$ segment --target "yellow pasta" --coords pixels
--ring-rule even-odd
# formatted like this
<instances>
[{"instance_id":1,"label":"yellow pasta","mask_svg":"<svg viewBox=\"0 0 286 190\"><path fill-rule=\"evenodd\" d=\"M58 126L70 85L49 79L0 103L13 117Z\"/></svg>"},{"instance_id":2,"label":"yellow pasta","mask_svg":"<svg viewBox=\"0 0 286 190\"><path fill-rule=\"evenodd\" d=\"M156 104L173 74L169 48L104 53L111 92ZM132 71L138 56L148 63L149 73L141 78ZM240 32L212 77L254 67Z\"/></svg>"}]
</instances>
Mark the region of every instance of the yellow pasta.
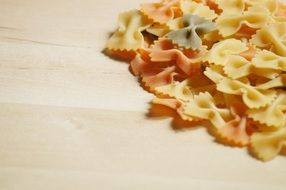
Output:
<instances>
[{"instance_id":1,"label":"yellow pasta","mask_svg":"<svg viewBox=\"0 0 286 190\"><path fill-rule=\"evenodd\" d=\"M242 99L245 104L250 108L258 108L263 107L269 104L273 101L276 96L276 92L275 90L263 89L258 89L248 84L246 84L238 80L233 80L226 78L222 79L217 85L217 90L218 90L224 93L229 94L242 96Z\"/></svg>"},{"instance_id":2,"label":"yellow pasta","mask_svg":"<svg viewBox=\"0 0 286 190\"><path fill-rule=\"evenodd\" d=\"M222 36L227 37L233 35L240 30L243 25L245 25L251 28L258 29L265 26L269 21L269 14L270 14L265 7L259 6L253 6L255 7L250 7L247 11L243 12L239 12L235 14L231 12L224 12L220 15L216 21L217 25L219 31Z\"/></svg>"},{"instance_id":3,"label":"yellow pasta","mask_svg":"<svg viewBox=\"0 0 286 190\"><path fill-rule=\"evenodd\" d=\"M286 85L286 74L282 74L277 77L267 82L260 84L259 84L255 87L258 89L264 89L262 90L268 89L280 87L285 87Z\"/></svg>"},{"instance_id":4,"label":"yellow pasta","mask_svg":"<svg viewBox=\"0 0 286 190\"><path fill-rule=\"evenodd\" d=\"M242 13L245 9L245 1L243 0L217 0L219 6L223 11L225 13L227 12L231 14L238 14Z\"/></svg>"},{"instance_id":5,"label":"yellow pasta","mask_svg":"<svg viewBox=\"0 0 286 190\"><path fill-rule=\"evenodd\" d=\"M274 22L284 22L286 21L285 12L285 4L282 3L277 0L246 0L246 4L252 6L262 6L266 8L269 11Z\"/></svg>"},{"instance_id":6,"label":"yellow pasta","mask_svg":"<svg viewBox=\"0 0 286 190\"><path fill-rule=\"evenodd\" d=\"M213 63L217 65L225 65L229 58L229 54L230 55L238 54L247 50L247 45L241 41L236 39L226 39L228 40L224 40L215 44L209 52L206 57L206 61L210 62L208 63Z\"/></svg>"},{"instance_id":7,"label":"yellow pasta","mask_svg":"<svg viewBox=\"0 0 286 190\"><path fill-rule=\"evenodd\" d=\"M284 93L280 93L274 101L269 105L265 107L258 109L254 109L250 110L247 112L249 117L258 122L265 125L273 127L283 127L286 125L285 120L286 122L286 114L283 112L286 111L286 94Z\"/></svg>"},{"instance_id":8,"label":"yellow pasta","mask_svg":"<svg viewBox=\"0 0 286 190\"><path fill-rule=\"evenodd\" d=\"M141 32L149 26L150 24L142 15L139 10L134 10L120 14L118 20L119 26L118 30L114 33L108 41L106 45L108 49L117 50L134 50L145 47L144 46L144 38Z\"/></svg>"},{"instance_id":9,"label":"yellow pasta","mask_svg":"<svg viewBox=\"0 0 286 190\"><path fill-rule=\"evenodd\" d=\"M168 26L164 25L156 24L156 23L146 29L147 33L148 31L149 33L159 37L163 37L164 36L168 33L170 32L170 30Z\"/></svg>"},{"instance_id":10,"label":"yellow pasta","mask_svg":"<svg viewBox=\"0 0 286 190\"><path fill-rule=\"evenodd\" d=\"M276 10L277 12L278 2L280 1L276 0L245 0L245 2L247 5L254 6L262 6L266 8L269 12L274 13Z\"/></svg>"},{"instance_id":11,"label":"yellow pasta","mask_svg":"<svg viewBox=\"0 0 286 190\"><path fill-rule=\"evenodd\" d=\"M211 20L215 19L217 16L217 14L207 6L203 4L194 2L195 1L189 0L182 0L181 5L181 9L184 15L185 14L192 14L197 15L206 19Z\"/></svg>"},{"instance_id":12,"label":"yellow pasta","mask_svg":"<svg viewBox=\"0 0 286 190\"><path fill-rule=\"evenodd\" d=\"M272 13L272 18L277 22L286 22L286 7L285 3L280 2L277 0L276 1L276 5L275 9L276 8Z\"/></svg>"},{"instance_id":13,"label":"yellow pasta","mask_svg":"<svg viewBox=\"0 0 286 190\"><path fill-rule=\"evenodd\" d=\"M253 61L253 65L258 68L264 68L276 70L281 71L286 71L286 57L276 55L276 54L270 51L264 50L260 52L254 57Z\"/></svg>"},{"instance_id":14,"label":"yellow pasta","mask_svg":"<svg viewBox=\"0 0 286 190\"><path fill-rule=\"evenodd\" d=\"M251 62L250 62L244 58L240 56L230 55L232 56L229 56L228 60L224 67L224 71L226 74L228 76L233 79L236 79L244 77L250 74L251 72L252 66Z\"/></svg>"},{"instance_id":15,"label":"yellow pasta","mask_svg":"<svg viewBox=\"0 0 286 190\"><path fill-rule=\"evenodd\" d=\"M194 98L189 101L184 108L184 113L189 116L201 119L209 119L212 124L216 127L219 128L225 125L226 125L226 120L227 120L232 117L229 109L218 108L215 104L214 100L210 94L206 92L207 93L200 93L199 95L195 95Z\"/></svg>"},{"instance_id":16,"label":"yellow pasta","mask_svg":"<svg viewBox=\"0 0 286 190\"><path fill-rule=\"evenodd\" d=\"M253 74L259 76L261 76L267 78L272 79L276 77L280 74L279 70L266 68L262 67L257 67L251 62L253 61L249 61L243 57L236 55L230 55L228 60L223 69L227 76L233 79L237 79L248 76L248 75Z\"/></svg>"},{"instance_id":17,"label":"yellow pasta","mask_svg":"<svg viewBox=\"0 0 286 190\"><path fill-rule=\"evenodd\" d=\"M190 88L188 84L190 82L187 80L185 80L181 82L177 82L177 81L171 84L163 86L157 87L155 89L156 93L163 94L161 95L166 95L170 97L174 97L180 100L185 101L190 101L188 100L192 99L193 95Z\"/></svg>"},{"instance_id":18,"label":"yellow pasta","mask_svg":"<svg viewBox=\"0 0 286 190\"><path fill-rule=\"evenodd\" d=\"M204 75L206 76L212 81L216 84L218 83L225 78L223 68L222 66L214 65L209 67L204 71Z\"/></svg>"},{"instance_id":19,"label":"yellow pasta","mask_svg":"<svg viewBox=\"0 0 286 190\"><path fill-rule=\"evenodd\" d=\"M252 150L255 155L259 158L265 161L273 159L282 149L282 148L286 146L286 126L274 131L258 132L253 134L251 138Z\"/></svg>"},{"instance_id":20,"label":"yellow pasta","mask_svg":"<svg viewBox=\"0 0 286 190\"><path fill-rule=\"evenodd\" d=\"M281 22L283 23L275 23L265 26L256 33L251 40L251 42L259 47L271 50L274 53L281 56L286 56L286 40L285 36L286 32L286 22Z\"/></svg>"}]
</instances>

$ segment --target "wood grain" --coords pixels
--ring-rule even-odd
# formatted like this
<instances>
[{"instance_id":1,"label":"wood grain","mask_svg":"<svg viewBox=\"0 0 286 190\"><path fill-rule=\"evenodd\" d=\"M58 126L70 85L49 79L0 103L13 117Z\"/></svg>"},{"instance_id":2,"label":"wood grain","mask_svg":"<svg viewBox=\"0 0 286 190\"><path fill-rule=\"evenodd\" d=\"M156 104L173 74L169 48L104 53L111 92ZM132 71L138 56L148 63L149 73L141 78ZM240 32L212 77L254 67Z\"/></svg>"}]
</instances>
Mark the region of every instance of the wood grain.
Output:
<instances>
[{"instance_id":1,"label":"wood grain","mask_svg":"<svg viewBox=\"0 0 286 190\"><path fill-rule=\"evenodd\" d=\"M138 7L141 1L119 0L60 0L41 1L37 0L0 0L0 171L0 190L29 190L33 189L54 190L99 189L103 190L122 189L197 189L238 189L261 189L281 190L286 188L286 157L280 156L271 162L263 163L249 156L246 149L230 148L216 143L203 127L186 130L173 130L170 117L147 117L151 95L141 89L136 80L128 71L128 64L110 59L101 53L108 35L116 28L116 19L119 12Z\"/></svg>"}]
</instances>

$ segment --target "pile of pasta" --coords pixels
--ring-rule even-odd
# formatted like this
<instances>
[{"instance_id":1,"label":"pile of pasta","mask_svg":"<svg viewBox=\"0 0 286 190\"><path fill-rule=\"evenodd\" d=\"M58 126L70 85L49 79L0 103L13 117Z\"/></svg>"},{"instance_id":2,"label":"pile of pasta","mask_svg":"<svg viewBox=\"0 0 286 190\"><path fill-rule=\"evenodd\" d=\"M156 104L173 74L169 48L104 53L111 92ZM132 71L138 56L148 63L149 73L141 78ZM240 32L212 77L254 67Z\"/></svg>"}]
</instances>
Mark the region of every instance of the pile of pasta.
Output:
<instances>
[{"instance_id":1,"label":"pile of pasta","mask_svg":"<svg viewBox=\"0 0 286 190\"><path fill-rule=\"evenodd\" d=\"M143 87L156 96L152 103L172 108L185 122L195 122L206 121L210 123L215 136L219 141L231 146L248 147L251 153L261 160L270 160L285 151L286 147L286 21L286 4L278 0L164 0L160 2L142 4L140 8L121 13L118 20L118 28L109 39L106 47L107 51L113 55L130 61L130 67L134 75L138 76Z\"/></svg>"}]
</instances>

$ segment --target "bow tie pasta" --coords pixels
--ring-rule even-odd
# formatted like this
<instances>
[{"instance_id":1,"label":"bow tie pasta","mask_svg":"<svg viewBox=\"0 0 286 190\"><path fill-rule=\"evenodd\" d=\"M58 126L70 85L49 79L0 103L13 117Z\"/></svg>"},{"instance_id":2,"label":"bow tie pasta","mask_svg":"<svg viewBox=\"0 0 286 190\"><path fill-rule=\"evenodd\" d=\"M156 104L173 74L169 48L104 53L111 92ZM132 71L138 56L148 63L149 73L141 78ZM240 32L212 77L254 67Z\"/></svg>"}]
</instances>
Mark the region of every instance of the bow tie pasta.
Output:
<instances>
[{"instance_id":1,"label":"bow tie pasta","mask_svg":"<svg viewBox=\"0 0 286 190\"><path fill-rule=\"evenodd\" d=\"M152 105L173 110L175 119L180 119L190 127L199 122L205 121L218 142L231 146L246 147L259 159L266 161L275 158L286 146L286 4L278 0L163 0L159 2L141 4L139 10L133 10L119 14L118 28L109 39L106 46L107 52L112 56L119 56L130 61L130 69L134 75L138 77L142 87L155 95Z\"/></svg>"},{"instance_id":2,"label":"bow tie pasta","mask_svg":"<svg viewBox=\"0 0 286 190\"><path fill-rule=\"evenodd\" d=\"M167 34L167 38L171 39L174 43L179 45L180 46L191 49L196 50L201 49L203 46L202 41L200 37L201 36L210 32L214 30L215 26L214 23L211 22L203 18L196 15L188 14L182 17L183 28L173 31Z\"/></svg>"}]
</instances>

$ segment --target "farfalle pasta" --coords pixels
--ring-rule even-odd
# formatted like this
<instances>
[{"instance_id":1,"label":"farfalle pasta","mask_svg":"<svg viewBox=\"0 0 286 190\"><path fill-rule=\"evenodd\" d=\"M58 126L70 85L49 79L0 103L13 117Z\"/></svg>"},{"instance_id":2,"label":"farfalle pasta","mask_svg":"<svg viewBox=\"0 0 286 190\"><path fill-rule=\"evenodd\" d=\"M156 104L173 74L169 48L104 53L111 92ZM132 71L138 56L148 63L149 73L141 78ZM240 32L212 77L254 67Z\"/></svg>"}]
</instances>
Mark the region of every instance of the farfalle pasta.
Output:
<instances>
[{"instance_id":1,"label":"farfalle pasta","mask_svg":"<svg viewBox=\"0 0 286 190\"><path fill-rule=\"evenodd\" d=\"M286 71L286 57L281 56L277 55L274 53L270 51L264 50L260 51L262 52L257 53L255 57L252 62L253 62L253 65L258 68L262 68L272 70L282 71Z\"/></svg>"},{"instance_id":2,"label":"farfalle pasta","mask_svg":"<svg viewBox=\"0 0 286 190\"><path fill-rule=\"evenodd\" d=\"M157 41L155 41L153 46L150 46L152 47L145 50L150 53L149 56L151 61L156 62L172 62L176 64L178 68L180 68L183 72L187 74L191 74L198 71L196 70L200 69L200 67L199 63L201 62L202 56L206 50L204 48L203 50L194 52L194 51L189 52L189 51L184 52L176 49L174 47L171 40L165 39L162 38ZM191 53L191 56L187 56L188 54L190 55Z\"/></svg>"},{"instance_id":3,"label":"farfalle pasta","mask_svg":"<svg viewBox=\"0 0 286 190\"><path fill-rule=\"evenodd\" d=\"M251 40L251 44L252 43L257 46L264 49L270 50L274 53L281 56L286 56L286 41L285 37L286 29L286 22L278 22L265 26L258 30Z\"/></svg>"},{"instance_id":4,"label":"farfalle pasta","mask_svg":"<svg viewBox=\"0 0 286 190\"><path fill-rule=\"evenodd\" d=\"M159 23L164 24L176 17L177 12L180 12L179 6L180 4L180 0L163 0L162 2L158 3L150 3L142 4L141 7L141 12L149 18L155 22Z\"/></svg>"},{"instance_id":5,"label":"farfalle pasta","mask_svg":"<svg viewBox=\"0 0 286 190\"><path fill-rule=\"evenodd\" d=\"M224 13L237 14L242 14L245 9L246 3L245 5L245 0L217 0L218 5Z\"/></svg>"},{"instance_id":6,"label":"farfalle pasta","mask_svg":"<svg viewBox=\"0 0 286 190\"><path fill-rule=\"evenodd\" d=\"M121 50L135 50L144 47L144 37L142 33L142 31L146 29L150 24L146 18L144 18L142 14L137 10L134 10L120 14L118 19L119 27L117 31L112 35L108 41L107 46L108 49Z\"/></svg>"},{"instance_id":7,"label":"farfalle pasta","mask_svg":"<svg viewBox=\"0 0 286 190\"><path fill-rule=\"evenodd\" d=\"M200 37L201 36L210 32L214 30L215 26L213 22L208 21L203 18L196 15L188 14L187 14L182 17L183 28L179 29L178 29L167 34L167 38L170 39L176 44L183 47L195 50L201 49L203 46L202 41Z\"/></svg>"},{"instance_id":8,"label":"farfalle pasta","mask_svg":"<svg viewBox=\"0 0 286 190\"><path fill-rule=\"evenodd\" d=\"M276 92L275 90L254 88L256 87L249 84L247 84L243 81L235 80L227 78L223 79L217 83L217 90L227 94L230 94L240 96L245 104L250 108L257 108L264 107L272 102L276 96Z\"/></svg>"},{"instance_id":9,"label":"farfalle pasta","mask_svg":"<svg viewBox=\"0 0 286 190\"><path fill-rule=\"evenodd\" d=\"M233 56L229 56L229 58L225 66L224 67L224 71L228 77L233 79L237 79L251 75L255 75L267 78L272 79L276 77L280 74L280 71L275 69L271 69L262 67L256 67L252 62L241 56L235 55L231 55Z\"/></svg>"},{"instance_id":10,"label":"farfalle pasta","mask_svg":"<svg viewBox=\"0 0 286 190\"><path fill-rule=\"evenodd\" d=\"M163 0L159 2L142 4L138 10L132 10L120 14L118 21L118 28L107 42L106 48L108 55L123 58L130 61L130 69L134 75L138 76L142 87L154 95L152 105L159 105L174 110L174 116L181 119L191 127L195 124L203 125L208 122L206 126L220 143L231 146L248 147L253 156L264 161L274 159L286 146L286 4L278 0Z\"/></svg>"},{"instance_id":11,"label":"farfalle pasta","mask_svg":"<svg viewBox=\"0 0 286 190\"><path fill-rule=\"evenodd\" d=\"M201 3L198 3L194 1L190 0L183 0L181 3L181 9L184 15L185 14L192 14L197 15L204 18L208 20L212 20L216 18L217 16L217 15L214 10L213 10L209 7L208 6Z\"/></svg>"},{"instance_id":12,"label":"farfalle pasta","mask_svg":"<svg viewBox=\"0 0 286 190\"><path fill-rule=\"evenodd\" d=\"M270 131L260 132L254 133L251 138L252 150L255 155L259 158L265 161L273 159L282 149L282 148L286 146L286 128L285 126L283 127L278 129L274 131Z\"/></svg>"},{"instance_id":13,"label":"farfalle pasta","mask_svg":"<svg viewBox=\"0 0 286 190\"><path fill-rule=\"evenodd\" d=\"M248 116L254 120L260 123L270 127L275 127L279 128L280 127L284 127L286 118L285 115L285 113L283 113L286 109L286 94L284 93L282 93L277 96L277 97L272 103L265 107L258 109L254 109L248 110Z\"/></svg>"},{"instance_id":14,"label":"farfalle pasta","mask_svg":"<svg viewBox=\"0 0 286 190\"><path fill-rule=\"evenodd\" d=\"M214 127L218 128L222 127L226 125L226 121L231 118L231 113L229 109L224 108L220 108L216 106L215 101L211 95L207 92L203 93L201 93L195 96L191 99L190 100L184 108L184 113L189 116L192 117L202 119L209 119L210 121L214 126Z\"/></svg>"},{"instance_id":15,"label":"farfalle pasta","mask_svg":"<svg viewBox=\"0 0 286 190\"><path fill-rule=\"evenodd\" d=\"M163 86L162 86L155 88L156 93L170 97L172 97L182 101L187 101L190 99L192 99L193 95L192 90L191 92L190 87L188 84L188 79L185 80L181 82L176 81L173 83Z\"/></svg>"},{"instance_id":16,"label":"farfalle pasta","mask_svg":"<svg viewBox=\"0 0 286 190\"><path fill-rule=\"evenodd\" d=\"M229 58L229 55L236 55L241 53L247 50L247 45L241 41L236 39L232 39L234 38L230 39L223 40L213 45L211 49L207 54L206 57L206 61L207 61L216 65L225 65Z\"/></svg>"},{"instance_id":17,"label":"farfalle pasta","mask_svg":"<svg viewBox=\"0 0 286 190\"><path fill-rule=\"evenodd\" d=\"M267 9L261 6L253 6L255 7L250 7L247 11L243 11L239 12L240 11L231 12L227 11L222 13L218 18L216 21L217 26L219 31L222 36L227 37L234 35L236 33L244 26L255 29L258 29L265 26L269 21L269 15Z\"/></svg>"},{"instance_id":18,"label":"farfalle pasta","mask_svg":"<svg viewBox=\"0 0 286 190\"><path fill-rule=\"evenodd\" d=\"M176 111L176 112L180 117L182 119L186 121L197 121L197 120L184 114L183 109L185 105L185 103L174 98L157 98L157 97L153 99L152 103L160 105L165 106L172 109Z\"/></svg>"}]
</instances>

